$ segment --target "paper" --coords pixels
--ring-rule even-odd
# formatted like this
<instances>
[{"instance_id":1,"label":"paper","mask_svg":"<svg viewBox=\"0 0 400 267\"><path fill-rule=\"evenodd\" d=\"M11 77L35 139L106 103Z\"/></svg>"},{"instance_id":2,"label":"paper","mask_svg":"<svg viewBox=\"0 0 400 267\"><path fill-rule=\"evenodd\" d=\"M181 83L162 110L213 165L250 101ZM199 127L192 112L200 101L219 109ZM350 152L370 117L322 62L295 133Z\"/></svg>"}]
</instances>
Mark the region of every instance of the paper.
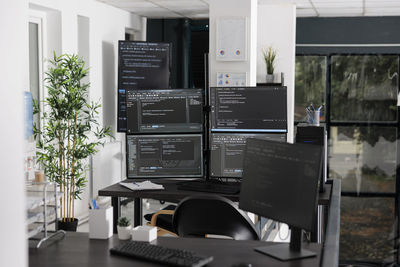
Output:
<instances>
[{"instance_id":1,"label":"paper","mask_svg":"<svg viewBox=\"0 0 400 267\"><path fill-rule=\"evenodd\" d=\"M147 180L143 182L122 182L119 184L134 191L143 190L162 190L164 189L163 185L156 184L151 182Z\"/></svg>"},{"instance_id":2,"label":"paper","mask_svg":"<svg viewBox=\"0 0 400 267\"><path fill-rule=\"evenodd\" d=\"M217 86L221 87L226 86L226 87L231 86L246 86L246 82L247 82L246 78L247 76L246 72L217 72Z\"/></svg>"}]
</instances>

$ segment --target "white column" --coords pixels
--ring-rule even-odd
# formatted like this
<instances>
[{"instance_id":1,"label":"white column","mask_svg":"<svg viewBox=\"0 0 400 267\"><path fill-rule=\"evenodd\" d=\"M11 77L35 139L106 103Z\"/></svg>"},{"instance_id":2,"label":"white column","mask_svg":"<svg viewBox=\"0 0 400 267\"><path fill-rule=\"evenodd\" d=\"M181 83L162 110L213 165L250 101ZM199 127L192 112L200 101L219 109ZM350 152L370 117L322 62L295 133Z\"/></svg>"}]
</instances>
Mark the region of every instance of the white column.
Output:
<instances>
[{"instance_id":1,"label":"white column","mask_svg":"<svg viewBox=\"0 0 400 267\"><path fill-rule=\"evenodd\" d=\"M27 245L25 219L26 221L25 199L23 165L23 122L24 118L23 99L23 91L29 91L28 64L28 2L24 0L17 1L0 1L0 35L2 39L0 43L0 54L1 62L0 71L1 75L0 84L0 122L1 128L0 135L1 149L0 164L2 184L0 188L0 213L3 217L0 221L0 233L1 237L0 250L0 266L27 266Z\"/></svg>"},{"instance_id":2,"label":"white column","mask_svg":"<svg viewBox=\"0 0 400 267\"><path fill-rule=\"evenodd\" d=\"M247 72L247 86L256 86L256 67L257 60L256 56L257 34L257 0L210 0L209 7L210 12L209 17L209 44L210 86L216 86L217 80L216 72L220 71L241 72ZM247 61L216 61L216 39L217 41L216 25L217 19L226 17L237 17L235 18L243 17L247 18Z\"/></svg>"},{"instance_id":3,"label":"white column","mask_svg":"<svg viewBox=\"0 0 400 267\"><path fill-rule=\"evenodd\" d=\"M295 89L294 85L295 75L295 56L296 34L296 6L293 4L269 4L267 5L258 5L258 24L257 47L257 82L261 83L265 83L266 70L265 63L262 52L262 48L269 46L273 46L277 51L277 56L275 68L275 73L284 72L284 83L287 88L287 111L288 133L288 141L293 143L294 119L294 103Z\"/></svg>"}]
</instances>

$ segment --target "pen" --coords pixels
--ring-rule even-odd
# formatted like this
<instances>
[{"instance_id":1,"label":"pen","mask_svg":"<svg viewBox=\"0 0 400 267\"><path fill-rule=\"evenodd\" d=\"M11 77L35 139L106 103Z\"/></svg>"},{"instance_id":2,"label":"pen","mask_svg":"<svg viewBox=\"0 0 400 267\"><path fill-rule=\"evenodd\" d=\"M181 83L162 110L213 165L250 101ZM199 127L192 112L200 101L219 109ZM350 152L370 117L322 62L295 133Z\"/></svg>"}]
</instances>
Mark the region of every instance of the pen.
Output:
<instances>
[{"instance_id":1,"label":"pen","mask_svg":"<svg viewBox=\"0 0 400 267\"><path fill-rule=\"evenodd\" d=\"M139 185L135 182L133 182L133 184L139 187Z\"/></svg>"},{"instance_id":2,"label":"pen","mask_svg":"<svg viewBox=\"0 0 400 267\"><path fill-rule=\"evenodd\" d=\"M98 209L97 204L95 199L92 200L93 205L93 209Z\"/></svg>"}]
</instances>

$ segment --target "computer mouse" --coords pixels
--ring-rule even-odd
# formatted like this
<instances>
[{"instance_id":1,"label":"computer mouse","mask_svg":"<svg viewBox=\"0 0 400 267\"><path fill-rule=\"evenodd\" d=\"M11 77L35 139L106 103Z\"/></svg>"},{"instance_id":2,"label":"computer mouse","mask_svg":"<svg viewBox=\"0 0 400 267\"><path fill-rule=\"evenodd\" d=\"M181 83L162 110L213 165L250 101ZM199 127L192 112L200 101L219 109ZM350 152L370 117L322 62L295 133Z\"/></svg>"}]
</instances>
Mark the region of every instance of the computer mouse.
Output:
<instances>
[{"instance_id":1,"label":"computer mouse","mask_svg":"<svg viewBox=\"0 0 400 267\"><path fill-rule=\"evenodd\" d=\"M231 266L232 267L252 267L252 264L250 263L238 263Z\"/></svg>"}]
</instances>

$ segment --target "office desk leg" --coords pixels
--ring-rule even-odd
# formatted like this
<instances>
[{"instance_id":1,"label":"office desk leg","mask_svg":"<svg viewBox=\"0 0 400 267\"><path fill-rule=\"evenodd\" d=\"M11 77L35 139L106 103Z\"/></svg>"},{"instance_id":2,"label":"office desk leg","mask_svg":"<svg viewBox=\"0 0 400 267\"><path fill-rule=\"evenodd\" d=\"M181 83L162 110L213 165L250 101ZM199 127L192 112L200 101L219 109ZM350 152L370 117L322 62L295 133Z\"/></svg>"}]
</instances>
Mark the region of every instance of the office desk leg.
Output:
<instances>
[{"instance_id":1,"label":"office desk leg","mask_svg":"<svg viewBox=\"0 0 400 267\"><path fill-rule=\"evenodd\" d=\"M111 197L111 202L113 209L113 232L116 233L117 233L117 223L120 216L120 198L118 197Z\"/></svg>"},{"instance_id":2,"label":"office desk leg","mask_svg":"<svg viewBox=\"0 0 400 267\"><path fill-rule=\"evenodd\" d=\"M142 225L142 199L140 198L134 198L134 227L141 225Z\"/></svg>"}]
</instances>

